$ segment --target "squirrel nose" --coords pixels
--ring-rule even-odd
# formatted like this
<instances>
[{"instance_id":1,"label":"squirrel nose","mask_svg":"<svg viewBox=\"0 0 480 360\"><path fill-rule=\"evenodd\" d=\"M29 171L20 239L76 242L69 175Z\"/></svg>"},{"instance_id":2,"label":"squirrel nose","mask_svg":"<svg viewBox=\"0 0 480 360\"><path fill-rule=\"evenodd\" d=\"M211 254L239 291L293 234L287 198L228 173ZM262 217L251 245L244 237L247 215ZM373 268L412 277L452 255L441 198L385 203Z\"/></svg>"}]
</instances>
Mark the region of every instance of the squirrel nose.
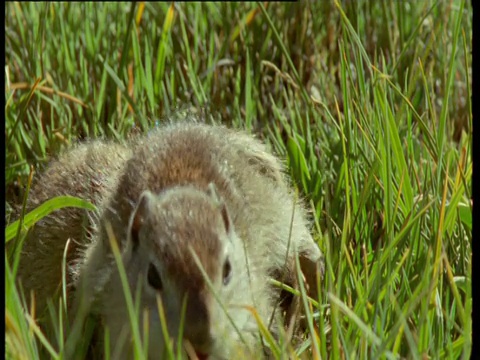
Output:
<instances>
[{"instance_id":1,"label":"squirrel nose","mask_svg":"<svg viewBox=\"0 0 480 360\"><path fill-rule=\"evenodd\" d=\"M211 354L212 347L211 346L198 348L200 347L196 346L189 341L184 339L184 347L190 360L208 360Z\"/></svg>"},{"instance_id":2,"label":"squirrel nose","mask_svg":"<svg viewBox=\"0 0 480 360\"><path fill-rule=\"evenodd\" d=\"M204 359L208 359L208 356L212 351L214 340L210 333L209 329L208 329L201 326L194 330L198 330L191 334L187 337L185 337L186 342L189 342L195 354L198 358L200 360Z\"/></svg>"},{"instance_id":3,"label":"squirrel nose","mask_svg":"<svg viewBox=\"0 0 480 360\"><path fill-rule=\"evenodd\" d=\"M197 356L198 360L207 360L208 358L208 354L201 353L199 352L195 352L196 356Z\"/></svg>"},{"instance_id":4,"label":"squirrel nose","mask_svg":"<svg viewBox=\"0 0 480 360\"><path fill-rule=\"evenodd\" d=\"M211 321L210 310L203 296L190 296L187 305L187 310L185 319L184 336L192 345L196 350L200 350L202 353L210 347L213 342L213 338L211 330Z\"/></svg>"},{"instance_id":5,"label":"squirrel nose","mask_svg":"<svg viewBox=\"0 0 480 360\"><path fill-rule=\"evenodd\" d=\"M185 328L185 338L189 341L196 352L203 353L208 353L213 345L214 339L210 330L210 325L208 324L197 323L190 327L189 329Z\"/></svg>"}]
</instances>

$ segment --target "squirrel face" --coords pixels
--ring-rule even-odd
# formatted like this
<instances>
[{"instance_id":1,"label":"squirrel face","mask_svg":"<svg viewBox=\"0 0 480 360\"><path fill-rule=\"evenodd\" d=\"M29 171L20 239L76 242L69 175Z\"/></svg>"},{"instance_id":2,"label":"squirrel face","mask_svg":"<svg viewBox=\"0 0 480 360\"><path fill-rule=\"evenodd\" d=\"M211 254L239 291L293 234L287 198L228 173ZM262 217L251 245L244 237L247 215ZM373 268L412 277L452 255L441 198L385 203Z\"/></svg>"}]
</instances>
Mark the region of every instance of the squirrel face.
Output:
<instances>
[{"instance_id":1,"label":"squirrel face","mask_svg":"<svg viewBox=\"0 0 480 360\"><path fill-rule=\"evenodd\" d=\"M178 186L157 195L147 190L143 192L130 219L127 246L123 259L133 294L137 288L141 288L141 307L148 312L148 322L149 354L157 356L165 351L165 345L159 311L159 304L163 309L169 338L177 338L183 321L183 341L187 340L199 359L211 355L224 358L229 352L225 339L239 339L235 329L251 331L252 319L248 311L240 305L252 305L252 297L245 260L243 244L236 234L226 206L217 193L214 185L210 184L206 192L190 186Z\"/></svg>"}]
</instances>

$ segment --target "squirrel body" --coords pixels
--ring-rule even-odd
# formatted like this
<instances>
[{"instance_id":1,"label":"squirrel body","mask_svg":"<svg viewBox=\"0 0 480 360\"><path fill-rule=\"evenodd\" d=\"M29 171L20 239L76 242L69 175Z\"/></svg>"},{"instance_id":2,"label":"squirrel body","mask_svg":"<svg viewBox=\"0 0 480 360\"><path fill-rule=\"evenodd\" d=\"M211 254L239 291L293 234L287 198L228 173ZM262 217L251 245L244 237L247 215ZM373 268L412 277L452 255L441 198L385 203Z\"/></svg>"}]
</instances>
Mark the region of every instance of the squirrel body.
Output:
<instances>
[{"instance_id":1,"label":"squirrel body","mask_svg":"<svg viewBox=\"0 0 480 360\"><path fill-rule=\"evenodd\" d=\"M295 256L298 255L307 282L312 290L317 283L316 273L322 273L322 256L310 233L305 209L292 191L279 160L268 152L264 145L247 134L222 127L188 123L166 125L154 130L122 150L116 160L107 165L111 179L95 195L85 194L98 205L100 211L87 246L76 267L79 276L74 279L73 312L80 317L92 314L102 319L101 324L110 331L111 347L114 359L132 357L130 320L118 266L112 252L112 243L118 244L131 296L141 302L139 308L146 311L148 321L140 314L141 330L148 326L149 358L165 354L166 348L158 307L160 303L164 311L168 337L177 338L183 318L183 338L198 358L221 359L236 358L239 353L258 355L261 348L258 327L252 309L267 326L280 293L267 282L270 277L295 285ZM55 164L60 167L67 162L62 160ZM73 189L76 196L86 195ZM275 321L271 331L277 331Z\"/></svg>"}]
</instances>

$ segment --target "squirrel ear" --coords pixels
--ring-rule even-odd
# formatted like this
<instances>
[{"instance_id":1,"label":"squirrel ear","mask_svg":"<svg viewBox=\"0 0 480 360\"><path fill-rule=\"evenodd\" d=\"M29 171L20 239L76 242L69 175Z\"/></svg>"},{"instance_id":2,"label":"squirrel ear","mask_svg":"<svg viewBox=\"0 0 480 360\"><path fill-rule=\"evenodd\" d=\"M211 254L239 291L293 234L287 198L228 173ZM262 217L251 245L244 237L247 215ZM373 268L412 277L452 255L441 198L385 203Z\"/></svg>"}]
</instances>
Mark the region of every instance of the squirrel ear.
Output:
<instances>
[{"instance_id":1,"label":"squirrel ear","mask_svg":"<svg viewBox=\"0 0 480 360\"><path fill-rule=\"evenodd\" d=\"M231 222L227 207L225 203L221 198L214 183L212 181L208 186L206 193L217 203L219 208L221 212L222 217L227 233L229 233L231 229Z\"/></svg>"},{"instance_id":2,"label":"squirrel ear","mask_svg":"<svg viewBox=\"0 0 480 360\"><path fill-rule=\"evenodd\" d=\"M226 230L227 233L230 233L231 229L231 222L227 207L226 208L226 204L222 201L220 207L221 205L221 213L222 217Z\"/></svg>"},{"instance_id":3,"label":"squirrel ear","mask_svg":"<svg viewBox=\"0 0 480 360\"><path fill-rule=\"evenodd\" d=\"M145 190L140 196L136 207L134 211L131 216L129 228L129 233L132 243L132 247L134 251L137 248L139 243L139 233L142 226L145 222L149 211L149 204L151 199L154 195L149 191Z\"/></svg>"}]
</instances>

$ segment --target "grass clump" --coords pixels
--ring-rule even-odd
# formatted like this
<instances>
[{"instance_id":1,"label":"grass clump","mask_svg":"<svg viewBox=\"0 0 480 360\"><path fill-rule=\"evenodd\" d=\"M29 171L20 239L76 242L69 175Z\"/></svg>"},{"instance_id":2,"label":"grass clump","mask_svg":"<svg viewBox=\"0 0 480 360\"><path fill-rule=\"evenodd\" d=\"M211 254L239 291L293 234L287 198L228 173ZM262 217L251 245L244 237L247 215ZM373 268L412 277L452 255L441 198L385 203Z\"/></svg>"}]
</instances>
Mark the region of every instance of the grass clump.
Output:
<instances>
[{"instance_id":1,"label":"grass clump","mask_svg":"<svg viewBox=\"0 0 480 360\"><path fill-rule=\"evenodd\" d=\"M77 140L98 137L124 139L160 124L165 117L181 118L185 112L253 132L268 142L276 153L285 159L295 184L311 206L316 238L326 257L326 273L317 300L305 303L311 327L288 357L327 358L469 358L471 346L471 242L472 238L471 193L471 46L472 12L470 3L463 0L443 2L302 1L298 3L104 3L100 4L14 3L6 4L6 69L5 94L7 222L13 224L9 209L20 207L32 165L41 168L49 158ZM6 357L36 359L44 347L52 358L62 357L60 344L50 344L35 326L35 318L22 303L22 294L15 285L15 261L6 258ZM19 240L23 235L11 224L5 229Z\"/></svg>"}]
</instances>

